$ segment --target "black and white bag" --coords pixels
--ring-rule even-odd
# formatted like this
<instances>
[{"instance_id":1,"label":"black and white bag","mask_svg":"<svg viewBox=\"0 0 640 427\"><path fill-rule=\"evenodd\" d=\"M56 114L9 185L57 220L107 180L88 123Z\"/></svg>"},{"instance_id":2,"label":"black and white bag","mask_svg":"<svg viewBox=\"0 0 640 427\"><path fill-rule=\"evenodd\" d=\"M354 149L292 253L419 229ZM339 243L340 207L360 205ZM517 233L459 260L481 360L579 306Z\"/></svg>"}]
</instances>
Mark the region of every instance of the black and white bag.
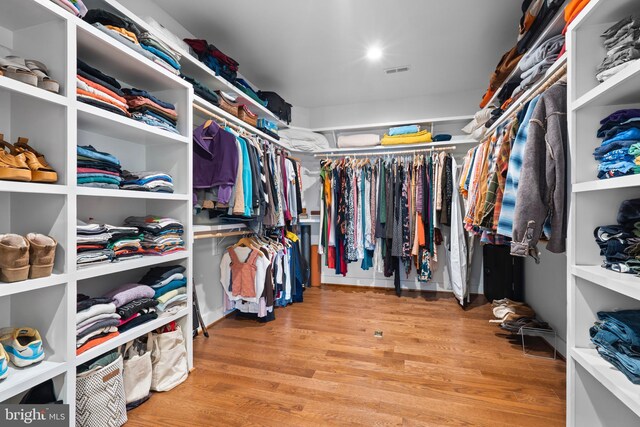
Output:
<instances>
[{"instance_id":1,"label":"black and white bag","mask_svg":"<svg viewBox=\"0 0 640 427\"><path fill-rule=\"evenodd\" d=\"M76 383L76 427L119 427L127 423L126 401L123 382L123 360L120 355L115 361L104 367L94 369L77 375Z\"/></svg>"}]
</instances>

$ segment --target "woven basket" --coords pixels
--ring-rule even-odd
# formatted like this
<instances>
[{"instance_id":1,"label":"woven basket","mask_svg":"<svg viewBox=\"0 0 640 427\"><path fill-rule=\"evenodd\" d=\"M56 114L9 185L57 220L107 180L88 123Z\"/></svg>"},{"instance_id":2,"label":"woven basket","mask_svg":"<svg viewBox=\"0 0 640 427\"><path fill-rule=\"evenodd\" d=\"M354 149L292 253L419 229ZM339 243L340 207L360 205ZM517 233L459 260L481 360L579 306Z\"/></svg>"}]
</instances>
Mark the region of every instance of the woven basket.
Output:
<instances>
[{"instance_id":1,"label":"woven basket","mask_svg":"<svg viewBox=\"0 0 640 427\"><path fill-rule=\"evenodd\" d=\"M248 109L246 105L240 105L238 109L238 117L243 121L255 127L257 127L258 116L253 113Z\"/></svg>"},{"instance_id":2,"label":"woven basket","mask_svg":"<svg viewBox=\"0 0 640 427\"><path fill-rule=\"evenodd\" d=\"M219 95L220 105L219 105L223 110L232 115L236 117L238 117L239 104L230 101L222 94L219 91L215 92Z\"/></svg>"}]
</instances>

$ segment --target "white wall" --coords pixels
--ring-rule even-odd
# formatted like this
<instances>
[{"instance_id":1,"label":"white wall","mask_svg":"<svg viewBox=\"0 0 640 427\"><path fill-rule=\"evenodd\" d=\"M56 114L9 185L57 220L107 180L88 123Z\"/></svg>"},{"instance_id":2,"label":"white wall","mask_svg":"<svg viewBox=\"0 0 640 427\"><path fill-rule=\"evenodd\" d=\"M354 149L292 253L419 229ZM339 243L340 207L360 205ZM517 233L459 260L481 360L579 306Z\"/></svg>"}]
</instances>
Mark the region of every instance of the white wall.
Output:
<instances>
[{"instance_id":1,"label":"white wall","mask_svg":"<svg viewBox=\"0 0 640 427\"><path fill-rule=\"evenodd\" d=\"M310 108L310 128L315 129L330 127L376 123L382 122L418 120L428 118L433 118L472 115L477 111L483 90L478 90L448 94L433 95L414 98L395 99L362 104L347 104L314 108Z\"/></svg>"},{"instance_id":2,"label":"white wall","mask_svg":"<svg viewBox=\"0 0 640 427\"><path fill-rule=\"evenodd\" d=\"M535 311L541 320L548 322L552 328L557 332L557 350L566 357L567 315L566 268L567 264L566 254L555 254L548 251L542 242L538 247L541 253L541 263L537 264L530 256L525 263L525 300Z\"/></svg>"}]
</instances>

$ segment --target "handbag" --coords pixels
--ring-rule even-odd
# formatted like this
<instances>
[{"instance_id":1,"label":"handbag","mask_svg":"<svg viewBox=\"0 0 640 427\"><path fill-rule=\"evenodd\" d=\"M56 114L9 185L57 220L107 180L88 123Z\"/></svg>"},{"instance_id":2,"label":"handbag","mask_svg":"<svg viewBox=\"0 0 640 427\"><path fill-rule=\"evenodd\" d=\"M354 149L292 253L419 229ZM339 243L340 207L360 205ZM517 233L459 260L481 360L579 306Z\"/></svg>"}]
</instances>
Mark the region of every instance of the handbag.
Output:
<instances>
[{"instance_id":1,"label":"handbag","mask_svg":"<svg viewBox=\"0 0 640 427\"><path fill-rule=\"evenodd\" d=\"M228 113L236 117L238 117L239 104L233 102L226 97L222 91L216 91L216 93L219 97L220 104L220 108L221 108Z\"/></svg>"},{"instance_id":2,"label":"handbag","mask_svg":"<svg viewBox=\"0 0 640 427\"><path fill-rule=\"evenodd\" d=\"M153 366L152 373L151 390L156 391L169 391L186 380L188 376L188 368L186 347L183 334L179 326L174 330L168 332L153 334L153 350L151 354L152 366Z\"/></svg>"},{"instance_id":3,"label":"handbag","mask_svg":"<svg viewBox=\"0 0 640 427\"><path fill-rule=\"evenodd\" d=\"M121 355L115 361L104 367L78 374L76 382L76 427L119 427L127 422L126 403L122 376L123 362Z\"/></svg>"},{"instance_id":4,"label":"handbag","mask_svg":"<svg viewBox=\"0 0 640 427\"><path fill-rule=\"evenodd\" d=\"M153 338L151 332L147 336L146 343L141 337L129 342L122 347L123 365L123 379L126 401L127 405L144 399L148 397L151 389L152 373L152 364L151 357L153 342Z\"/></svg>"}]
</instances>

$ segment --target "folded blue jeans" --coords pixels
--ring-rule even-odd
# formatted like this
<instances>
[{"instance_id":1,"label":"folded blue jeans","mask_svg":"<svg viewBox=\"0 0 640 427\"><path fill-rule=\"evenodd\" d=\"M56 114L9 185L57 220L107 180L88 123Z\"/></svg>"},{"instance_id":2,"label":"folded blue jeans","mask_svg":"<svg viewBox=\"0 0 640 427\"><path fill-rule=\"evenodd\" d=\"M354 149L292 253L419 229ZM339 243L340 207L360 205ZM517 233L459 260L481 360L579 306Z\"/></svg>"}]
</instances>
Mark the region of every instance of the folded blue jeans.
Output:
<instances>
[{"instance_id":1,"label":"folded blue jeans","mask_svg":"<svg viewBox=\"0 0 640 427\"><path fill-rule=\"evenodd\" d=\"M615 334L624 342L630 345L636 346L640 346L640 310L620 310L622 311L604 312L597 312L598 319L606 323L603 327Z\"/></svg>"}]
</instances>

